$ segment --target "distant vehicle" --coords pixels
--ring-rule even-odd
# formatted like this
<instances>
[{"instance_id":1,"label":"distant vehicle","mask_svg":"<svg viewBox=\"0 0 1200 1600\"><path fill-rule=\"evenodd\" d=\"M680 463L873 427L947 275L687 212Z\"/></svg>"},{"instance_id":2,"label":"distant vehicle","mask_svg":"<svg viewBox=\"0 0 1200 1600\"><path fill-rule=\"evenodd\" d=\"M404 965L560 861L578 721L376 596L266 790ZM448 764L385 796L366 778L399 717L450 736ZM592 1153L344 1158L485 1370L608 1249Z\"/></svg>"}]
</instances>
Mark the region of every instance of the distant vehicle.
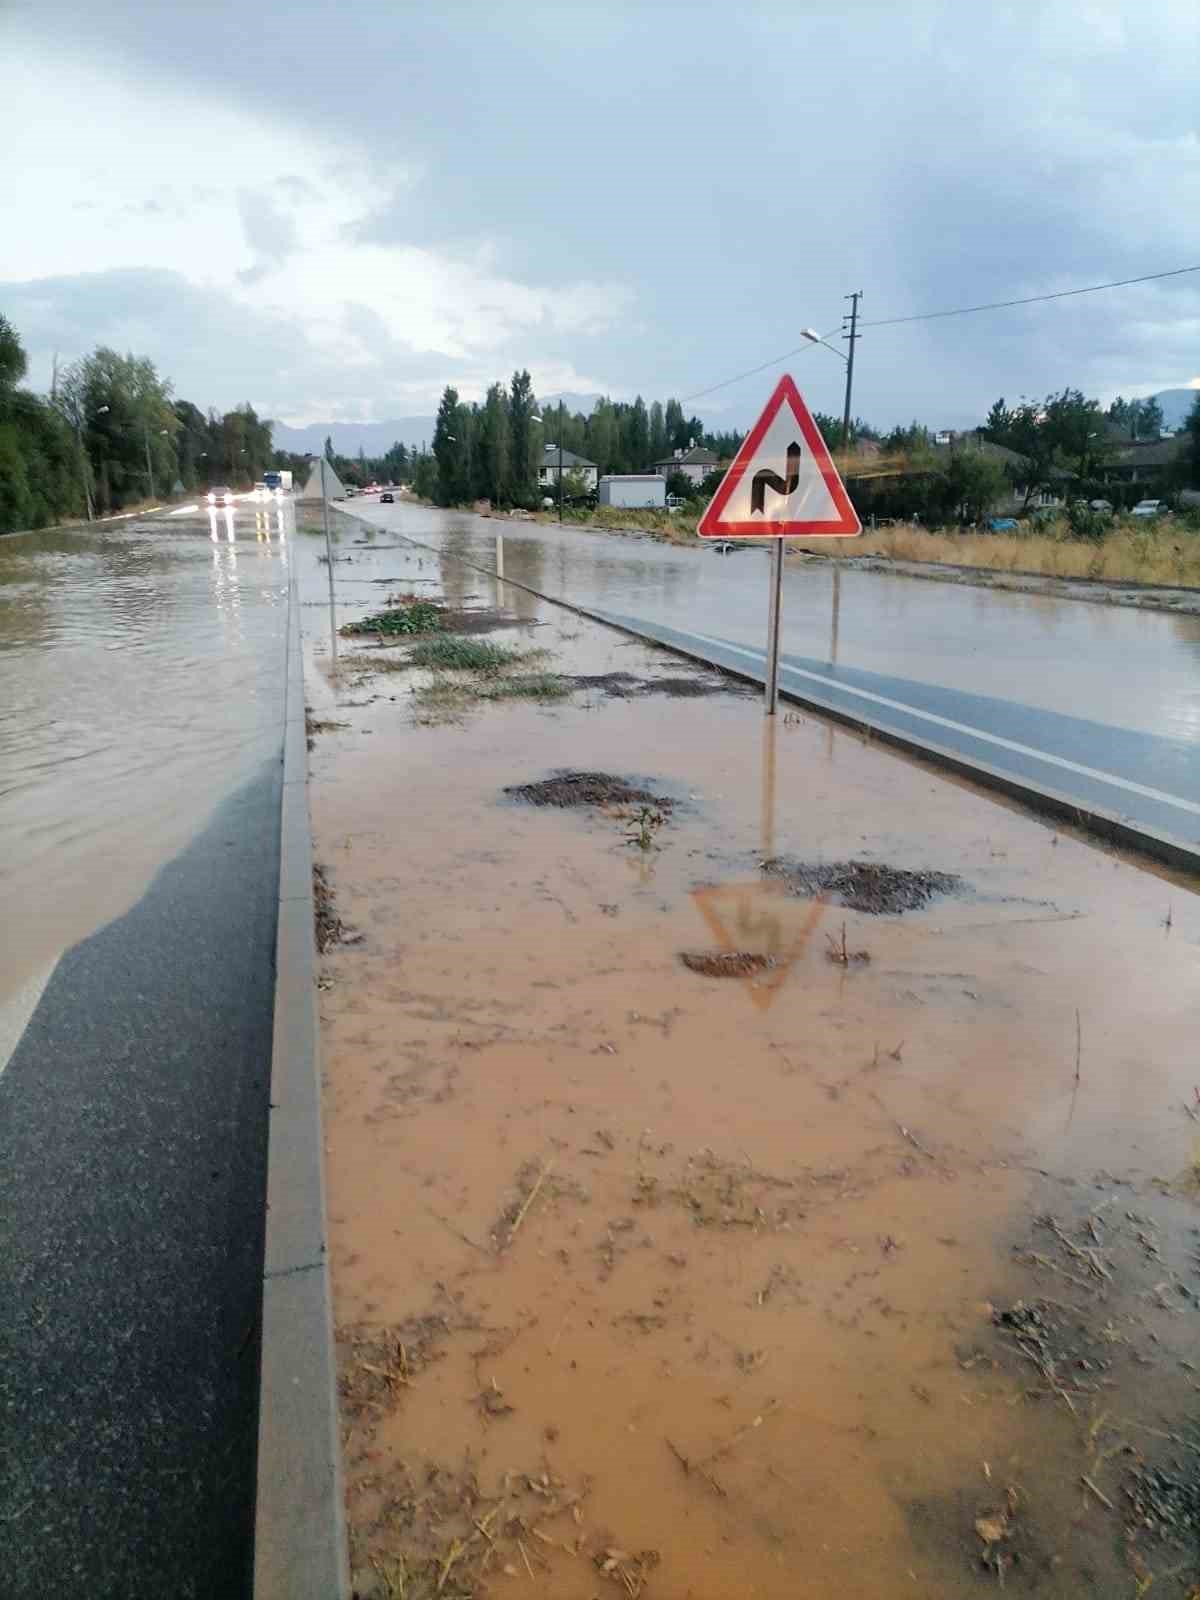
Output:
<instances>
[{"instance_id":1,"label":"distant vehicle","mask_svg":"<svg viewBox=\"0 0 1200 1600\"><path fill-rule=\"evenodd\" d=\"M1166 509L1164 503L1157 499L1144 499L1136 504L1132 509L1131 516L1138 518L1153 518L1164 514Z\"/></svg>"},{"instance_id":2,"label":"distant vehicle","mask_svg":"<svg viewBox=\"0 0 1200 1600\"><path fill-rule=\"evenodd\" d=\"M233 504L235 497L234 492L228 486L216 486L207 493L207 500L210 505L225 504Z\"/></svg>"},{"instance_id":3,"label":"distant vehicle","mask_svg":"<svg viewBox=\"0 0 1200 1600\"><path fill-rule=\"evenodd\" d=\"M1016 530L1019 526L1017 520L1013 517L1004 516L991 518L985 523L990 532L1004 532Z\"/></svg>"},{"instance_id":4,"label":"distant vehicle","mask_svg":"<svg viewBox=\"0 0 1200 1600\"><path fill-rule=\"evenodd\" d=\"M1110 501L1100 498L1089 501L1089 509L1096 512L1110 513L1114 510Z\"/></svg>"},{"instance_id":5,"label":"distant vehicle","mask_svg":"<svg viewBox=\"0 0 1200 1600\"><path fill-rule=\"evenodd\" d=\"M383 491L380 495L380 504L394 504L394 496L392 492L388 491Z\"/></svg>"},{"instance_id":6,"label":"distant vehicle","mask_svg":"<svg viewBox=\"0 0 1200 1600\"><path fill-rule=\"evenodd\" d=\"M267 490L277 495L281 493L290 493L292 489L292 472L284 470L278 471L269 471L265 473L263 482Z\"/></svg>"},{"instance_id":7,"label":"distant vehicle","mask_svg":"<svg viewBox=\"0 0 1200 1600\"><path fill-rule=\"evenodd\" d=\"M358 492L353 486L346 486L344 492L344 498L353 498Z\"/></svg>"},{"instance_id":8,"label":"distant vehicle","mask_svg":"<svg viewBox=\"0 0 1200 1600\"><path fill-rule=\"evenodd\" d=\"M681 508L685 503L683 497L676 495L667 495L666 502L667 507L673 510Z\"/></svg>"}]
</instances>

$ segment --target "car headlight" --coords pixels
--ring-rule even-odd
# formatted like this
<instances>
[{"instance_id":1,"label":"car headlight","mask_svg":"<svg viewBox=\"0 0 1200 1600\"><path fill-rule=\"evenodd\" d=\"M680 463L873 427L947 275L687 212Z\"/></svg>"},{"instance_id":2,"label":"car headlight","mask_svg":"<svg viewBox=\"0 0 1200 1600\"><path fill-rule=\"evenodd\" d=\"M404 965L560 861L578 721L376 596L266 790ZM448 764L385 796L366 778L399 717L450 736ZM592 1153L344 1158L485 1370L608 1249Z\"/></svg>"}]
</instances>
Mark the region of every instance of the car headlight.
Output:
<instances>
[{"instance_id":1,"label":"car headlight","mask_svg":"<svg viewBox=\"0 0 1200 1600\"><path fill-rule=\"evenodd\" d=\"M214 493L210 492L207 495L207 501L211 504L215 504L216 498Z\"/></svg>"}]
</instances>

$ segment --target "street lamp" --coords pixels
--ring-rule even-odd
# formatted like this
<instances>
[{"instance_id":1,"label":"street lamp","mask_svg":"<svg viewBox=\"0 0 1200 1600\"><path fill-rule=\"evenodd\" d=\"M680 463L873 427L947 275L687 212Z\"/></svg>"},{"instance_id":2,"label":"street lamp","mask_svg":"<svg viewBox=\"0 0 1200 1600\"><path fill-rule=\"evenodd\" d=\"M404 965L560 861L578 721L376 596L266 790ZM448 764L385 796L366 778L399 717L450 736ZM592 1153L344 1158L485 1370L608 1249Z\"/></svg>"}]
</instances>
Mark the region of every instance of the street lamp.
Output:
<instances>
[{"instance_id":1,"label":"street lamp","mask_svg":"<svg viewBox=\"0 0 1200 1600\"><path fill-rule=\"evenodd\" d=\"M75 427L80 463L80 469L85 491L85 502L89 523L95 520L93 499L91 490L90 465L84 449L82 427L82 419L80 411L76 408L75 419ZM106 405L98 408L95 414L99 416L108 412L110 408Z\"/></svg>"},{"instance_id":2,"label":"street lamp","mask_svg":"<svg viewBox=\"0 0 1200 1600\"><path fill-rule=\"evenodd\" d=\"M812 343L820 345L842 360L846 367L846 380L843 421L842 449L848 451L849 447L853 368L852 359L834 346L812 328L804 328L799 331L802 338Z\"/></svg>"}]
</instances>

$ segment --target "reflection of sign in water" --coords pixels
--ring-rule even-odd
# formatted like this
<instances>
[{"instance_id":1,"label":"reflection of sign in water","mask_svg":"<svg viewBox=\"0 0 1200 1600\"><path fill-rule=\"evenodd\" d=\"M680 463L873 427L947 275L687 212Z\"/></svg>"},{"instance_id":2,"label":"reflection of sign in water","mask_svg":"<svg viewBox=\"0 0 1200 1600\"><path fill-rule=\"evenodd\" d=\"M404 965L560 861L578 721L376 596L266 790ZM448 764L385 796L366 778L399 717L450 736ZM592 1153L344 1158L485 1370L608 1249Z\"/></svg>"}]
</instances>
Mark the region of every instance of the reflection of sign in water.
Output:
<instances>
[{"instance_id":1,"label":"reflection of sign in water","mask_svg":"<svg viewBox=\"0 0 1200 1600\"><path fill-rule=\"evenodd\" d=\"M814 932L826 905L822 899L806 903L788 895L783 885L773 880L713 886L692 891L692 896L722 953L746 951L769 956L775 964L766 973L742 979L754 1003L763 1011L769 1007Z\"/></svg>"}]
</instances>

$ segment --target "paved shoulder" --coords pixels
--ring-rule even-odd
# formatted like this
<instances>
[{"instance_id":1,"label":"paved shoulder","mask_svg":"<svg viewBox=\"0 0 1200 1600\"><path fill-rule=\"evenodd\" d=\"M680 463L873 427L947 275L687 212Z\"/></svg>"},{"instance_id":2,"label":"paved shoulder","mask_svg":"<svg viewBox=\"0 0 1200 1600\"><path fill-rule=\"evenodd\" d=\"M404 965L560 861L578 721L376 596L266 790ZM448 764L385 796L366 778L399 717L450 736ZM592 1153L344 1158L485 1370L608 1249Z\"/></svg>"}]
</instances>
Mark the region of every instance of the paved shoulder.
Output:
<instances>
[{"instance_id":1,"label":"paved shoulder","mask_svg":"<svg viewBox=\"0 0 1200 1600\"><path fill-rule=\"evenodd\" d=\"M62 956L0 1082L0 1382L5 1460L0 1477L0 1515L7 1551L1 1588L13 1600L74 1592L98 1596L236 1596L249 1593L252 1562L259 1307L279 853L280 766L274 761L219 809L205 831L163 870L134 910Z\"/></svg>"}]
</instances>

